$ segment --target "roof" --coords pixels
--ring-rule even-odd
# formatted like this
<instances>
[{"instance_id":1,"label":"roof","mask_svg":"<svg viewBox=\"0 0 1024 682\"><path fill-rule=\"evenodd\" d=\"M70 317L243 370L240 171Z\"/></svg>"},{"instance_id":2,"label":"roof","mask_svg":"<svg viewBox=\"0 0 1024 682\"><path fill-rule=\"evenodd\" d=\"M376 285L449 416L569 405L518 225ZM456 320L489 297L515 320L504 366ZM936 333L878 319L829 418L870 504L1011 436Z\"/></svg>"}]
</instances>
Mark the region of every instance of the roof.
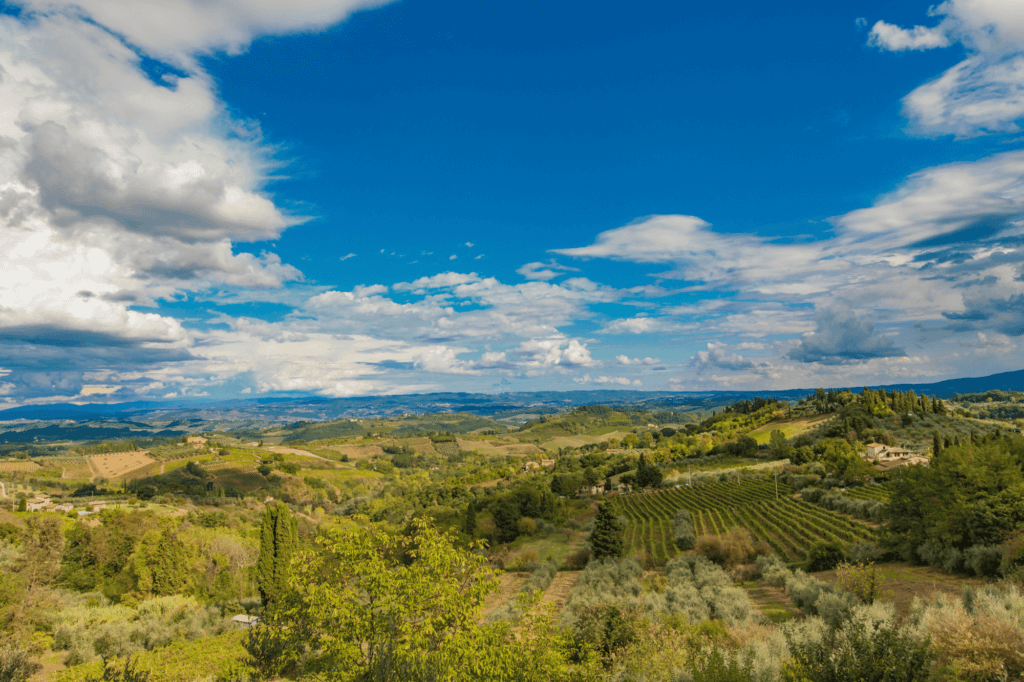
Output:
<instances>
[{"instance_id":1,"label":"roof","mask_svg":"<svg viewBox=\"0 0 1024 682\"><path fill-rule=\"evenodd\" d=\"M260 618L257 616L243 614L239 614L234 616L231 620L237 623L253 624L259 622Z\"/></svg>"},{"instance_id":2,"label":"roof","mask_svg":"<svg viewBox=\"0 0 1024 682\"><path fill-rule=\"evenodd\" d=\"M867 447L885 447L884 445L879 443L873 442L874 443L869 443L865 446Z\"/></svg>"}]
</instances>

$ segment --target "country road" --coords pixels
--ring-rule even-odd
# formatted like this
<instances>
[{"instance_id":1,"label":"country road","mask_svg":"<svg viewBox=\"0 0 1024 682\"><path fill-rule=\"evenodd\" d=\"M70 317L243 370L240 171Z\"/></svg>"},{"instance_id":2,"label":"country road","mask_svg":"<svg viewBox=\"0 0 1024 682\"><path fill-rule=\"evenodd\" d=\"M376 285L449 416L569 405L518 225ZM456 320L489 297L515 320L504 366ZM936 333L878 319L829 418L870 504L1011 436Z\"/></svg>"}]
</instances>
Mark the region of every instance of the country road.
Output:
<instances>
[{"instance_id":1,"label":"country road","mask_svg":"<svg viewBox=\"0 0 1024 682\"><path fill-rule=\"evenodd\" d=\"M3 482L0 482L0 497L7 498L6 494L5 487Z\"/></svg>"}]
</instances>

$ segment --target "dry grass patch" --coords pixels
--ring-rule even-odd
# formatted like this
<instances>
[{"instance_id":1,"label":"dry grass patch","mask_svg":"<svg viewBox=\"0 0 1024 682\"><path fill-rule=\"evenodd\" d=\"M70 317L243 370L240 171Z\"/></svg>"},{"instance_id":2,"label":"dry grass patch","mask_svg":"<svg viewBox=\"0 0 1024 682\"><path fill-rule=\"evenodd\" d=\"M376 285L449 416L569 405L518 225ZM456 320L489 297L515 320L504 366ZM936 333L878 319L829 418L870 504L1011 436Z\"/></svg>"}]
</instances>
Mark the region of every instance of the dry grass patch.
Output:
<instances>
[{"instance_id":1,"label":"dry grass patch","mask_svg":"<svg viewBox=\"0 0 1024 682\"><path fill-rule=\"evenodd\" d=\"M525 443L479 440L458 438L458 447L464 451L476 451L485 456L514 456L543 455L545 451L531 443Z\"/></svg>"},{"instance_id":2,"label":"dry grass patch","mask_svg":"<svg viewBox=\"0 0 1024 682\"><path fill-rule=\"evenodd\" d=\"M384 456L384 451L380 446L374 445L331 445L329 446L321 446L323 449L335 451L348 456L350 460L367 459Z\"/></svg>"},{"instance_id":3,"label":"dry grass patch","mask_svg":"<svg viewBox=\"0 0 1024 682\"><path fill-rule=\"evenodd\" d=\"M112 479L120 477L133 471L157 463L154 459L148 456L148 450L133 451L89 456L87 459L90 467L95 476L99 478Z\"/></svg>"}]
</instances>

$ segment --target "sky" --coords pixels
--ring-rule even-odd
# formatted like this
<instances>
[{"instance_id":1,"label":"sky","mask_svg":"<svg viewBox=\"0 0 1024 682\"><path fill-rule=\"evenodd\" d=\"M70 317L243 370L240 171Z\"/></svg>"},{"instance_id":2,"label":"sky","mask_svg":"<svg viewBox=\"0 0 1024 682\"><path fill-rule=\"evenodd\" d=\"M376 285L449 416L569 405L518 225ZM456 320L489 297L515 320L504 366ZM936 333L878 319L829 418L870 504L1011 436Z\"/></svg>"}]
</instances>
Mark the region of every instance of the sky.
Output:
<instances>
[{"instance_id":1,"label":"sky","mask_svg":"<svg viewBox=\"0 0 1024 682\"><path fill-rule=\"evenodd\" d=\"M785 389L932 381L1021 369L1024 305L1024 18L1017 0L948 0L938 5L868 1L691 3L473 2L462 0L154 0L0 1L0 405L411 393L605 389L702 391Z\"/></svg>"}]
</instances>

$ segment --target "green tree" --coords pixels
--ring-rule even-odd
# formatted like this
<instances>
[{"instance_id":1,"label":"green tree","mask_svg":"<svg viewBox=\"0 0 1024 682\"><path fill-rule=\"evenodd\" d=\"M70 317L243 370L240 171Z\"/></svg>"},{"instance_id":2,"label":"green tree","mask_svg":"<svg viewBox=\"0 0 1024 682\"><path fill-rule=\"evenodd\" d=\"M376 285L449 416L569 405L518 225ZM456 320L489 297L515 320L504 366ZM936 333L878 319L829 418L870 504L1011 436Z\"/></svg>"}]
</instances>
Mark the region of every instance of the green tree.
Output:
<instances>
[{"instance_id":1,"label":"green tree","mask_svg":"<svg viewBox=\"0 0 1024 682\"><path fill-rule=\"evenodd\" d=\"M27 520L21 543L21 552L14 569L21 575L26 588L30 590L35 587L48 585L56 575L64 544L64 537L62 528L63 520L55 515L34 515Z\"/></svg>"},{"instance_id":2,"label":"green tree","mask_svg":"<svg viewBox=\"0 0 1024 682\"><path fill-rule=\"evenodd\" d=\"M186 591L193 573L192 562L184 545L171 528L165 528L161 531L152 530L143 535L138 547L132 557L131 565L137 581L137 588L140 593L164 596L182 593Z\"/></svg>"},{"instance_id":3,"label":"green tree","mask_svg":"<svg viewBox=\"0 0 1024 682\"><path fill-rule=\"evenodd\" d=\"M23 496L19 498L18 504L18 508L17 506L18 511L23 512L27 511L27 499Z\"/></svg>"},{"instance_id":4,"label":"green tree","mask_svg":"<svg viewBox=\"0 0 1024 682\"><path fill-rule=\"evenodd\" d=\"M467 508L463 526L463 531L472 537L476 533L477 527L477 523L475 506L473 502L467 503Z\"/></svg>"},{"instance_id":5,"label":"green tree","mask_svg":"<svg viewBox=\"0 0 1024 682\"><path fill-rule=\"evenodd\" d=\"M528 615L519 625L530 637L517 637L509 622L479 625L479 609L485 596L497 588L497 580L472 549L459 549L452 534L439 532L425 519L417 519L408 535L396 535L374 527L345 532L333 529L318 537L312 550L303 552L295 563L288 592L280 607L270 609L261 626L251 631L247 647L264 675L301 673L327 681L393 682L451 682L467 679L495 682L499 680L558 681L570 679L565 655L569 642L568 632L555 627L549 618Z\"/></svg>"},{"instance_id":6,"label":"green tree","mask_svg":"<svg viewBox=\"0 0 1024 682\"><path fill-rule=\"evenodd\" d=\"M591 554L596 559L611 557L616 558L621 556L624 552L624 528L615 515L611 505L604 501L598 507L598 511L590 538Z\"/></svg>"},{"instance_id":7,"label":"green tree","mask_svg":"<svg viewBox=\"0 0 1024 682\"><path fill-rule=\"evenodd\" d=\"M297 542L295 524L287 506L282 503L276 503L267 507L262 518L260 553L257 563L257 582L264 604L270 604L283 594L286 588L290 564Z\"/></svg>"},{"instance_id":8,"label":"green tree","mask_svg":"<svg viewBox=\"0 0 1024 682\"><path fill-rule=\"evenodd\" d=\"M519 536L519 522L522 515L519 504L511 495L507 494L498 499L491 507L492 516L498 531L497 541L502 543L511 542Z\"/></svg>"},{"instance_id":9,"label":"green tree","mask_svg":"<svg viewBox=\"0 0 1024 682\"><path fill-rule=\"evenodd\" d=\"M937 431L933 431L933 456L938 457L942 452L943 448L943 444L941 439Z\"/></svg>"}]
</instances>

